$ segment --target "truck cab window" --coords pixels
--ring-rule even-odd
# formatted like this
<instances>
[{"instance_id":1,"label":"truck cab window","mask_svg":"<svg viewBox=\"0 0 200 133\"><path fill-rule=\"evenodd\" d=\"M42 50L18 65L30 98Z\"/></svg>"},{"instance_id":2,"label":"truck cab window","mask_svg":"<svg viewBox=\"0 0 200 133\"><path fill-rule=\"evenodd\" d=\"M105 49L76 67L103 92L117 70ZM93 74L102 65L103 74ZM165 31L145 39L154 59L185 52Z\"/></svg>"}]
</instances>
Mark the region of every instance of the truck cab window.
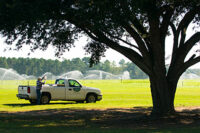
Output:
<instances>
[{"instance_id":1,"label":"truck cab window","mask_svg":"<svg viewBox=\"0 0 200 133\"><path fill-rule=\"evenodd\" d=\"M57 82L55 84L60 87L64 87L65 85L65 83L63 79L59 79L55 81Z\"/></svg>"},{"instance_id":2,"label":"truck cab window","mask_svg":"<svg viewBox=\"0 0 200 133\"><path fill-rule=\"evenodd\" d=\"M81 87L81 86L77 81L73 80L69 80L69 86L72 87Z\"/></svg>"}]
</instances>

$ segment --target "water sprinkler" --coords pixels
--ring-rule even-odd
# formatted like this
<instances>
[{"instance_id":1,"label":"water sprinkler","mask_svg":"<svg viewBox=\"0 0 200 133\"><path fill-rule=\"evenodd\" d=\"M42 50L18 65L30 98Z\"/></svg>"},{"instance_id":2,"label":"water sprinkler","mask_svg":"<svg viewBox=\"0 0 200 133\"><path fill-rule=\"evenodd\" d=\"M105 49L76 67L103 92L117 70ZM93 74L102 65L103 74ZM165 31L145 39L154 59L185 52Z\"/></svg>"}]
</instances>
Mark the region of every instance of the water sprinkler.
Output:
<instances>
[{"instance_id":1,"label":"water sprinkler","mask_svg":"<svg viewBox=\"0 0 200 133\"><path fill-rule=\"evenodd\" d=\"M45 76L44 75L42 79L45 80L48 78Z\"/></svg>"}]
</instances>

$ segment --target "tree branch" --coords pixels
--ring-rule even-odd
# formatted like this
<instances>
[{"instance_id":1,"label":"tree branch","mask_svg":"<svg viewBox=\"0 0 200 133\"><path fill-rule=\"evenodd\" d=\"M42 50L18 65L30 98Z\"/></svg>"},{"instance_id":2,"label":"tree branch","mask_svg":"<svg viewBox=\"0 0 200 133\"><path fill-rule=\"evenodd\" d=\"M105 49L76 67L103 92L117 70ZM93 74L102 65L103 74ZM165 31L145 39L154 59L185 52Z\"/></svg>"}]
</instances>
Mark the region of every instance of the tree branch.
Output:
<instances>
[{"instance_id":1,"label":"tree branch","mask_svg":"<svg viewBox=\"0 0 200 133\"><path fill-rule=\"evenodd\" d=\"M177 31L175 25L171 22L170 21L169 25L171 28L174 35L175 35Z\"/></svg>"},{"instance_id":2,"label":"tree branch","mask_svg":"<svg viewBox=\"0 0 200 133\"><path fill-rule=\"evenodd\" d=\"M118 37L114 36L107 32L105 33L107 34L112 38L116 39L128 45L137 49L138 50L140 49L136 46Z\"/></svg>"},{"instance_id":3,"label":"tree branch","mask_svg":"<svg viewBox=\"0 0 200 133\"><path fill-rule=\"evenodd\" d=\"M168 73L168 75L174 75L173 73L180 70L179 74L177 75L179 76L189 67L195 63L195 61L199 59L199 56L198 58L194 60L194 56L192 56L185 64L184 61L185 59L190 50L191 50L200 39L200 32L199 32L195 34L182 45L181 47L177 48L177 50L172 54L174 54L172 58L172 59Z\"/></svg>"},{"instance_id":4,"label":"tree branch","mask_svg":"<svg viewBox=\"0 0 200 133\"><path fill-rule=\"evenodd\" d=\"M170 23L170 28L171 26L174 37L173 46L172 57L175 57L175 54L178 47L178 43L177 32L175 25L172 23ZM173 61L173 60L172 59L172 61Z\"/></svg>"},{"instance_id":5,"label":"tree branch","mask_svg":"<svg viewBox=\"0 0 200 133\"><path fill-rule=\"evenodd\" d=\"M150 41L148 37L147 38L148 34L148 33L146 29L138 18L136 16L138 15L136 15L131 11L129 3L126 1L118 1L120 2L120 6L125 13L125 15L124 13L126 20L128 17L128 20L126 21L128 21L132 24L126 24L128 25L132 25L130 26L138 35L138 40L144 40L145 42L142 47L141 42L141 44L138 44L138 43L136 40L137 44L140 45L141 45L140 47L139 45L139 47L148 48L147 52L150 48L149 49L150 45ZM144 56L146 55L141 51L141 52L143 55ZM127 23L128 22L123 22L123 23ZM132 37L134 36L132 35L131 35ZM135 40L137 39L135 38L134 38ZM135 28L132 28L133 27Z\"/></svg>"},{"instance_id":6,"label":"tree branch","mask_svg":"<svg viewBox=\"0 0 200 133\"><path fill-rule=\"evenodd\" d=\"M161 43L165 44L165 38L168 31L169 25L170 25L170 21L174 11L174 9L172 9L169 5L165 5L167 6L163 7L164 9L162 10L165 10L161 12L167 11L165 12L167 13L163 14L163 21L162 21L160 29L161 29L161 40L163 40L163 42Z\"/></svg>"},{"instance_id":7,"label":"tree branch","mask_svg":"<svg viewBox=\"0 0 200 133\"><path fill-rule=\"evenodd\" d=\"M185 28L181 31L181 35L180 44L178 45L182 46L185 42L186 34L186 28Z\"/></svg>"},{"instance_id":8,"label":"tree branch","mask_svg":"<svg viewBox=\"0 0 200 133\"><path fill-rule=\"evenodd\" d=\"M111 40L104 35L101 31L98 31L92 28L92 27L93 26L86 22L84 23L79 23L75 21L71 18L68 19L69 22L74 24L79 28L83 30L85 30L83 31L94 40L100 42L104 43L105 44L109 47L117 51L128 58L129 59L133 62L139 67L148 75L152 74L151 73L150 69L147 64L146 62L145 64L143 57L141 56L135 51L131 49L120 45L112 40Z\"/></svg>"},{"instance_id":9,"label":"tree branch","mask_svg":"<svg viewBox=\"0 0 200 133\"><path fill-rule=\"evenodd\" d=\"M168 71L168 75L172 76L171 75L173 76L174 71L174 67L177 65L175 65L177 62L176 63L177 57L178 41L178 37L177 30L174 24L171 22L170 25L171 28L173 33L174 39L173 38L173 43L172 56L170 66Z\"/></svg>"},{"instance_id":10,"label":"tree branch","mask_svg":"<svg viewBox=\"0 0 200 133\"><path fill-rule=\"evenodd\" d=\"M183 63L185 59L185 58L189 52L195 45L196 43L200 41L200 32L195 33L192 37L189 37L191 38L187 40L179 49L180 57L183 57L181 58L180 58Z\"/></svg>"},{"instance_id":11,"label":"tree branch","mask_svg":"<svg viewBox=\"0 0 200 133\"><path fill-rule=\"evenodd\" d=\"M132 14L132 13L129 9L129 5L126 0L122 0L124 1L119 1L122 9L127 13L125 14L127 17L127 14L129 19L131 22L133 26L134 24L134 27L137 27L137 31L141 33L143 36L143 34L147 34L147 32L143 26L137 18L133 15Z\"/></svg>"},{"instance_id":12,"label":"tree branch","mask_svg":"<svg viewBox=\"0 0 200 133\"><path fill-rule=\"evenodd\" d=\"M189 60L182 65L177 74L177 75L179 78L182 74L184 72L190 67L195 64L199 62L200 62L200 56L195 58L194 57L193 55Z\"/></svg>"},{"instance_id":13,"label":"tree branch","mask_svg":"<svg viewBox=\"0 0 200 133\"><path fill-rule=\"evenodd\" d=\"M185 28L187 28L190 23L191 23L194 18L196 14L200 12L200 6L198 6L194 8L187 12L179 24L177 30L177 34L179 35L181 31Z\"/></svg>"},{"instance_id":14,"label":"tree branch","mask_svg":"<svg viewBox=\"0 0 200 133\"><path fill-rule=\"evenodd\" d=\"M146 58L148 55L147 56L148 51L146 47L144 42L140 36L130 25L126 23L125 25L125 22L123 26L125 29L132 37L136 42L138 45L139 50L144 57Z\"/></svg>"},{"instance_id":15,"label":"tree branch","mask_svg":"<svg viewBox=\"0 0 200 133\"><path fill-rule=\"evenodd\" d=\"M98 38L101 39L101 43L102 42L108 46L109 47L117 51L125 56L133 62L147 74L149 75L151 74L151 70L148 66L144 60L144 58L135 51L129 48L125 47L121 45L120 45L112 40L111 40L105 36L102 32L98 31L94 31L95 35L96 33L96 36L100 37Z\"/></svg>"},{"instance_id":16,"label":"tree branch","mask_svg":"<svg viewBox=\"0 0 200 133\"><path fill-rule=\"evenodd\" d=\"M98 40L99 39L95 36L89 31L84 28L82 28L85 33L91 38L94 40Z\"/></svg>"},{"instance_id":17,"label":"tree branch","mask_svg":"<svg viewBox=\"0 0 200 133\"><path fill-rule=\"evenodd\" d=\"M176 60L177 56L176 57L178 50L179 52L178 48L179 47L182 47L180 46L184 45L185 39L186 35L185 37L185 32L187 28L191 22L194 18L196 13L200 12L200 7L198 6L194 8L187 12L179 24L177 30L176 29L175 25L172 23L170 23L170 25L172 29L174 36L173 50L172 55L171 65L174 65ZM187 54L186 52L184 57L183 55L181 59L182 61L180 62L184 62L185 57ZM181 33L181 39L179 44L178 40L179 42L180 31ZM178 56L181 57L181 55ZM180 50L181 48L179 48Z\"/></svg>"}]
</instances>

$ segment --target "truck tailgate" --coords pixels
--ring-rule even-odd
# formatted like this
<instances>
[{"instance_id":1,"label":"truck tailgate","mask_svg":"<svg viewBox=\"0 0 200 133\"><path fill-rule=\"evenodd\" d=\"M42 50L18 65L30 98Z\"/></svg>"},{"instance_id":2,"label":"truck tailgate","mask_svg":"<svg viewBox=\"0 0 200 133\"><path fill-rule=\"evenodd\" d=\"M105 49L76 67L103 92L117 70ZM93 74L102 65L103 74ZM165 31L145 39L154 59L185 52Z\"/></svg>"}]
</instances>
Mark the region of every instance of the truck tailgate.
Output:
<instances>
[{"instance_id":1,"label":"truck tailgate","mask_svg":"<svg viewBox=\"0 0 200 133\"><path fill-rule=\"evenodd\" d=\"M27 89L28 91L28 86L19 86L18 89L18 94L28 94Z\"/></svg>"}]
</instances>

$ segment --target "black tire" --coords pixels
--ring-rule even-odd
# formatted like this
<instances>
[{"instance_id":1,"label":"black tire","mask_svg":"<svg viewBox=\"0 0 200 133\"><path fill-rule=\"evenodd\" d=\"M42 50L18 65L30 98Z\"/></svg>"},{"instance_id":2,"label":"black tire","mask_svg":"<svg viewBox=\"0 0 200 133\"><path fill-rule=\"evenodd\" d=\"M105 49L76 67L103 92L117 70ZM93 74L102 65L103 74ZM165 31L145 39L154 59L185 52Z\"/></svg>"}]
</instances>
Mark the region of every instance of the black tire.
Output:
<instances>
[{"instance_id":1,"label":"black tire","mask_svg":"<svg viewBox=\"0 0 200 133\"><path fill-rule=\"evenodd\" d=\"M41 104L49 104L50 100L50 96L46 94L43 94L41 97Z\"/></svg>"},{"instance_id":2,"label":"black tire","mask_svg":"<svg viewBox=\"0 0 200 133\"><path fill-rule=\"evenodd\" d=\"M36 104L37 100L33 99L31 99L28 101L32 104Z\"/></svg>"},{"instance_id":3,"label":"black tire","mask_svg":"<svg viewBox=\"0 0 200 133\"><path fill-rule=\"evenodd\" d=\"M96 103L96 95L94 94L89 94L86 99L86 102L89 103Z\"/></svg>"},{"instance_id":4,"label":"black tire","mask_svg":"<svg viewBox=\"0 0 200 133\"><path fill-rule=\"evenodd\" d=\"M82 100L80 101L76 101L76 103L84 103L84 101Z\"/></svg>"}]
</instances>

